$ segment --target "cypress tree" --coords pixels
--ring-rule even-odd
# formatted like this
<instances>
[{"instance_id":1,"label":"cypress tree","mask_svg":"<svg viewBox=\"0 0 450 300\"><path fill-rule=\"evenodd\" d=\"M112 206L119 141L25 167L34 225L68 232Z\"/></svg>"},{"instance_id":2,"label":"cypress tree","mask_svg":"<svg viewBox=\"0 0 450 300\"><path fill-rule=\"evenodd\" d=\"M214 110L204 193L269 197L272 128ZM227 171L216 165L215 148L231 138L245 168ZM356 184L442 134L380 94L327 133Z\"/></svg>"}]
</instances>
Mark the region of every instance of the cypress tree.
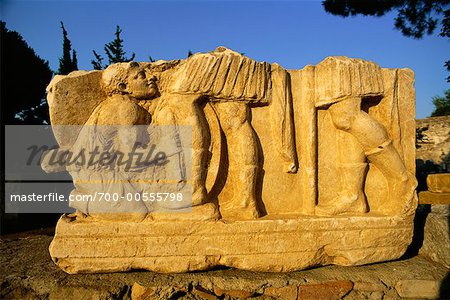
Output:
<instances>
[{"instance_id":1,"label":"cypress tree","mask_svg":"<svg viewBox=\"0 0 450 300\"><path fill-rule=\"evenodd\" d=\"M71 56L72 45L71 47L71 42L68 38L68 35L66 30L62 21L60 22L63 35L63 55L59 60L59 65L58 74L62 75L66 75L75 70L78 70L76 54L75 50L72 51L72 55Z\"/></svg>"},{"instance_id":2,"label":"cypress tree","mask_svg":"<svg viewBox=\"0 0 450 300\"><path fill-rule=\"evenodd\" d=\"M72 69L74 70L78 70L77 59L76 51L74 50L72 50Z\"/></svg>"},{"instance_id":3,"label":"cypress tree","mask_svg":"<svg viewBox=\"0 0 450 300\"><path fill-rule=\"evenodd\" d=\"M94 49L93 52L95 59L91 60L91 63L94 69L97 70L101 70L105 68L105 67L102 62L103 60L103 59Z\"/></svg>"},{"instance_id":4,"label":"cypress tree","mask_svg":"<svg viewBox=\"0 0 450 300\"><path fill-rule=\"evenodd\" d=\"M109 64L132 61L135 57L135 53L133 52L131 57L127 58L126 53L123 48L123 39L121 39L120 35L122 32L121 28L117 24L115 35L115 39L104 46L104 50L108 58ZM107 67L107 65L103 64L103 57L93 50L94 58L91 62L93 68L97 70L101 70Z\"/></svg>"},{"instance_id":5,"label":"cypress tree","mask_svg":"<svg viewBox=\"0 0 450 300\"><path fill-rule=\"evenodd\" d=\"M115 39L109 43L105 44L105 45L104 49L107 56L110 64L121 62L128 62L133 60L135 56L135 53L132 53L132 55L130 58L126 58L126 53L123 48L123 39L121 39L120 34L123 32L117 24L115 35Z\"/></svg>"}]
</instances>

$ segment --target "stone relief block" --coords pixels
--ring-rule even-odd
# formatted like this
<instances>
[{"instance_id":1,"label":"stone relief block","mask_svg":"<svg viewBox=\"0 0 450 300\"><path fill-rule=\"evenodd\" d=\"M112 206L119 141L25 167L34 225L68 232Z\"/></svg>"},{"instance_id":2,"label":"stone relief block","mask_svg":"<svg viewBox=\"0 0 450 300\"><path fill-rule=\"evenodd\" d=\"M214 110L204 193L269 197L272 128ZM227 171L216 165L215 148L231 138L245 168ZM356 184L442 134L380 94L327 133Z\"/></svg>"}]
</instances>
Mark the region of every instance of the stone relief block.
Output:
<instances>
[{"instance_id":1,"label":"stone relief block","mask_svg":"<svg viewBox=\"0 0 450 300\"><path fill-rule=\"evenodd\" d=\"M63 216L58 223L50 251L53 260L67 273L124 271L132 269L144 269L162 272L180 272L206 269L221 265L260 271L291 271L326 264L357 265L399 258L412 239L413 216L417 201L414 173L415 103L413 72L408 69L385 69L372 62L344 57L328 57L317 65L289 71L276 64L255 61L227 48L220 47L210 53L198 53L184 60L114 64L103 71L77 72L55 78L49 85L48 98L52 123L60 148L50 154L57 156L66 151L97 145L125 153L135 150L136 141L152 141L159 145L162 141L155 138L160 127L169 126L172 133L161 133L168 146L159 148L170 154L160 164L125 170L115 164L108 166L108 171L88 167L66 168L76 182L73 194L93 194L100 191L125 195L129 190L141 197L148 192L169 191L189 194L189 200L172 205L117 202L126 210L91 211L87 206L78 206L76 213ZM62 134L59 125L82 127L71 134ZM44 169L51 171L47 155L43 160ZM183 128L189 128L189 139L179 132ZM108 134L101 134L98 128L110 128ZM110 130L116 126L127 130ZM93 179L101 184L91 186Z\"/></svg>"}]
</instances>

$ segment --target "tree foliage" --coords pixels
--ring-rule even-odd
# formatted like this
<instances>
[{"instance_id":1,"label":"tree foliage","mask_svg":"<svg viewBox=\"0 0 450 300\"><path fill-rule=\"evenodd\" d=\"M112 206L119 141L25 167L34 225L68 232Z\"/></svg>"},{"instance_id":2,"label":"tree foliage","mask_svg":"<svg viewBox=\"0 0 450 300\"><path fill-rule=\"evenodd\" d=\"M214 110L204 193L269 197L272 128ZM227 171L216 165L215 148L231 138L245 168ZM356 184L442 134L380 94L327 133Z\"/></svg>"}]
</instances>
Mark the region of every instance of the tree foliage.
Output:
<instances>
[{"instance_id":1,"label":"tree foliage","mask_svg":"<svg viewBox=\"0 0 450 300\"><path fill-rule=\"evenodd\" d=\"M432 35L439 26L440 28L440 36L450 38L450 0L372 0L368 1L354 0L326 0L321 3L328 13L344 17L359 15L372 16L380 17L391 11L397 11L397 15L395 19L395 26L405 36L417 39L421 38L425 35ZM450 61L446 61L445 66L450 73ZM450 82L450 76L448 76L446 81Z\"/></svg>"},{"instance_id":2,"label":"tree foliage","mask_svg":"<svg viewBox=\"0 0 450 300\"><path fill-rule=\"evenodd\" d=\"M347 17L361 14L367 16L375 16L380 17L393 10L397 10L398 12L395 22L395 27L399 30L406 36L420 39L426 34L432 34L441 22L441 35L448 37L449 25L449 8L445 9L449 4L449 0L373 0L369 1L353 0L327 0L322 2L326 11L332 14Z\"/></svg>"},{"instance_id":3,"label":"tree foliage","mask_svg":"<svg viewBox=\"0 0 450 300\"><path fill-rule=\"evenodd\" d=\"M94 69L97 70L101 70L105 68L105 67L102 61L103 61L103 59L94 49L93 52L95 59L91 60L91 63Z\"/></svg>"},{"instance_id":4,"label":"tree foliage","mask_svg":"<svg viewBox=\"0 0 450 300\"><path fill-rule=\"evenodd\" d=\"M7 29L5 22L0 22L0 37L1 41L0 45L1 49L0 55L1 65L1 82L2 124L39 124L48 123L48 107L44 99L45 95L45 89L51 79L52 75L48 62L37 56L32 48L26 43L18 32Z\"/></svg>"},{"instance_id":5,"label":"tree foliage","mask_svg":"<svg viewBox=\"0 0 450 300\"><path fill-rule=\"evenodd\" d=\"M450 89L449 89L445 91L445 93L444 97L437 96L433 97L432 101L435 108L431 115L432 117L439 116L443 116L450 115Z\"/></svg>"},{"instance_id":6,"label":"tree foliage","mask_svg":"<svg viewBox=\"0 0 450 300\"><path fill-rule=\"evenodd\" d=\"M135 56L135 53L132 53L132 55L130 58L126 58L126 53L123 49L123 39L120 38L120 33L121 35L122 31L118 25L116 25L115 39L109 43L105 45L104 49L108 57L109 63L110 64L121 62L128 62L133 60Z\"/></svg>"},{"instance_id":7,"label":"tree foliage","mask_svg":"<svg viewBox=\"0 0 450 300\"><path fill-rule=\"evenodd\" d=\"M73 71L78 70L77 61L76 51L72 49L71 41L68 39L68 35L63 23L64 22L60 22L63 35L63 55L59 60L59 65L58 74L62 75L66 75Z\"/></svg>"},{"instance_id":8,"label":"tree foliage","mask_svg":"<svg viewBox=\"0 0 450 300\"><path fill-rule=\"evenodd\" d=\"M126 53L123 48L123 40L120 36L122 32L121 28L117 24L115 35L115 39L104 46L104 50L108 59L109 64L132 61L135 57L135 52L132 53L131 57L127 58ZM100 70L106 68L106 65L102 64L104 59L95 51L93 52L95 59L91 60L91 65L92 63L94 69Z\"/></svg>"}]
</instances>

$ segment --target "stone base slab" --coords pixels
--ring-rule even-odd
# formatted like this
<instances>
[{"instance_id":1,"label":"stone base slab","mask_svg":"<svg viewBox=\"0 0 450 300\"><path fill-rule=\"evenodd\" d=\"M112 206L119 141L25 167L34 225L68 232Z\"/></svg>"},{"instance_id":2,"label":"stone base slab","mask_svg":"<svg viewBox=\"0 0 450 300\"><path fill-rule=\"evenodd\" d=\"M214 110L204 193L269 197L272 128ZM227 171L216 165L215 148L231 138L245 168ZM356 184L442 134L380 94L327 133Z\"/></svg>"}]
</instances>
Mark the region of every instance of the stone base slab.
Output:
<instances>
[{"instance_id":1,"label":"stone base slab","mask_svg":"<svg viewBox=\"0 0 450 300\"><path fill-rule=\"evenodd\" d=\"M450 268L450 235L449 231L450 225L450 205L444 205L433 204L431 207L431 212L427 215L424 229L423 244L419 251L419 254L448 268Z\"/></svg>"},{"instance_id":2,"label":"stone base slab","mask_svg":"<svg viewBox=\"0 0 450 300\"><path fill-rule=\"evenodd\" d=\"M438 193L426 191L424 191L419 193L419 204L445 204L450 205L450 193Z\"/></svg>"},{"instance_id":3,"label":"stone base slab","mask_svg":"<svg viewBox=\"0 0 450 300\"><path fill-rule=\"evenodd\" d=\"M304 299L398 299L405 297L420 299L450 299L448 268L419 256L408 259L356 267L330 266L286 273L259 273L228 268L199 272L172 274L162 274L138 271L125 273L91 274L78 274L74 276L63 272L51 260L47 250L52 237L27 233L19 235L2 236L0 262L0 299L115 299L119 300L166 299L242 299L247 298L253 300L283 299L287 300ZM49 234L53 235L52 231L45 231Z\"/></svg>"},{"instance_id":4,"label":"stone base slab","mask_svg":"<svg viewBox=\"0 0 450 300\"><path fill-rule=\"evenodd\" d=\"M439 173L437 174L429 174L427 177L427 183L428 189L430 192L439 193L445 193L449 194L450 192L450 173Z\"/></svg>"},{"instance_id":5,"label":"stone base slab","mask_svg":"<svg viewBox=\"0 0 450 300\"><path fill-rule=\"evenodd\" d=\"M247 221L159 221L145 220L141 223L94 221L89 218L74 221L64 215L58 222L54 238L50 246L50 253L54 262L67 273L82 273L126 271L134 269L142 269L165 273L204 270L219 266L227 266L246 270L270 272L284 272L304 269L312 266L333 264L346 266L367 264L382 261L397 259L404 253L412 238L412 217L382 217L372 216L332 217L285 216L279 219L273 217Z\"/></svg>"}]
</instances>

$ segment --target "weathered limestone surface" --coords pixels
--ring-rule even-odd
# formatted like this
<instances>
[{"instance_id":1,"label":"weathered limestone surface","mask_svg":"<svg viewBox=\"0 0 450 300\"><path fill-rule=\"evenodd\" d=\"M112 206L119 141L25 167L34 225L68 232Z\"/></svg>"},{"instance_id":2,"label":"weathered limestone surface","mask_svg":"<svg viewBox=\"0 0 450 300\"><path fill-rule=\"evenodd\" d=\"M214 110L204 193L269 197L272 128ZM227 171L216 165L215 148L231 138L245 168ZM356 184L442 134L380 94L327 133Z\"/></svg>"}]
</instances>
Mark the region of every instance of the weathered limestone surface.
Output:
<instances>
[{"instance_id":1,"label":"weathered limestone surface","mask_svg":"<svg viewBox=\"0 0 450 300\"><path fill-rule=\"evenodd\" d=\"M450 116L442 116L438 117L432 117L423 119L419 119L416 121L417 125L417 130L419 134L418 138L417 159L420 159L424 161L430 160L439 165L445 162L448 164L450 159L449 155L450 151Z\"/></svg>"},{"instance_id":2,"label":"weathered limestone surface","mask_svg":"<svg viewBox=\"0 0 450 300\"><path fill-rule=\"evenodd\" d=\"M419 192L420 204L445 204L449 205L450 203L450 193L436 193L427 191Z\"/></svg>"},{"instance_id":3,"label":"weathered limestone surface","mask_svg":"<svg viewBox=\"0 0 450 300\"><path fill-rule=\"evenodd\" d=\"M202 270L221 265L242 269L269 272L284 272L307 268L313 264L357 265L398 258L402 255L409 244L412 228L410 222L398 217L342 217L332 218L316 218L312 217L275 219L264 218L256 220L225 222L218 221L210 222L177 221L176 226L171 222L158 222L146 221L139 223L128 222L98 223L94 228L90 222L72 221L64 217L59 221L56 229L55 238L50 247L50 252L55 262L67 273L83 273L101 270L111 272L135 269L146 269L164 273ZM73 254L73 244L83 245Z\"/></svg>"},{"instance_id":4,"label":"weathered limestone surface","mask_svg":"<svg viewBox=\"0 0 450 300\"><path fill-rule=\"evenodd\" d=\"M250 299L365 299L423 299L445 299L449 297L448 268L425 259L420 256L405 260L355 267L330 266L295 272L281 273L268 273L254 272L232 269L226 269L180 274L161 274L150 272L140 272L97 274L84 274L70 275L62 271L52 262L47 250L51 236L18 236L13 239L4 236L0 242L0 281L1 287L0 298L5 299L141 299L244 299L250 297Z\"/></svg>"},{"instance_id":5,"label":"weathered limestone surface","mask_svg":"<svg viewBox=\"0 0 450 300\"><path fill-rule=\"evenodd\" d=\"M436 174L429 174L426 178L427 186L429 191L424 191L419 193L420 203L423 204L445 204L450 205L450 173L440 173Z\"/></svg>"},{"instance_id":6,"label":"weathered limestone surface","mask_svg":"<svg viewBox=\"0 0 450 300\"><path fill-rule=\"evenodd\" d=\"M208 53L198 53L185 60L114 64L100 72L77 72L65 77L56 77L49 87L50 114L60 148L51 152L57 157L65 152L99 147L104 151L130 152L138 140L155 140L155 130L134 130L137 125L150 128L171 125L174 132L159 135L172 147L170 159L160 165L124 169L112 159L109 165L76 165L65 168L73 176L75 187L71 195L93 195L99 192L113 192L123 196L129 193L142 195L149 191L189 193L191 198L176 205L121 200L116 206L105 202L92 202L74 205L78 213L60 218L50 250L53 260L68 273L127 271L133 269L144 269L162 272L180 272L206 269L221 265L260 271L292 271L319 265L358 265L400 258L412 238L412 222L417 202L415 172L414 74L410 69L385 69L370 61L343 57L328 57L318 64L297 70L286 70L275 63L258 62L221 46ZM80 129L68 135L56 125L82 125ZM184 125L191 129L191 141L178 133ZM51 172L49 155L43 158L43 168ZM124 134L114 126L130 127ZM335 288L345 293L349 286ZM104 126L108 129L105 133L96 128Z\"/></svg>"},{"instance_id":7,"label":"weathered limestone surface","mask_svg":"<svg viewBox=\"0 0 450 300\"><path fill-rule=\"evenodd\" d=\"M450 241L449 230L450 226L449 222L450 212L450 204L431 204L431 212L427 215L424 230L424 235L423 244L420 249L419 254L443 265L450 268Z\"/></svg>"},{"instance_id":8,"label":"weathered limestone surface","mask_svg":"<svg viewBox=\"0 0 450 300\"><path fill-rule=\"evenodd\" d=\"M47 102L51 111L50 118L51 123L54 129L55 138L61 147L65 147L71 145L78 134L78 130L65 130L58 125L84 125L92 112L105 98L105 94L104 90L98 88L101 80L102 72L98 71L93 71L89 72L83 71L75 71L66 76L60 75L56 75L47 89L48 96Z\"/></svg>"},{"instance_id":9,"label":"weathered limestone surface","mask_svg":"<svg viewBox=\"0 0 450 300\"><path fill-rule=\"evenodd\" d=\"M429 174L426 179L428 188L428 191L423 192L419 192L420 204L430 204L431 210L426 217L425 227L424 225L423 243L419 253L424 256L447 267L450 267L450 238L449 234L450 228L450 174L442 173L437 174Z\"/></svg>"},{"instance_id":10,"label":"weathered limestone surface","mask_svg":"<svg viewBox=\"0 0 450 300\"><path fill-rule=\"evenodd\" d=\"M450 193L450 173L442 173L438 174L431 174L427 176L427 181L428 191L436 193Z\"/></svg>"}]
</instances>

